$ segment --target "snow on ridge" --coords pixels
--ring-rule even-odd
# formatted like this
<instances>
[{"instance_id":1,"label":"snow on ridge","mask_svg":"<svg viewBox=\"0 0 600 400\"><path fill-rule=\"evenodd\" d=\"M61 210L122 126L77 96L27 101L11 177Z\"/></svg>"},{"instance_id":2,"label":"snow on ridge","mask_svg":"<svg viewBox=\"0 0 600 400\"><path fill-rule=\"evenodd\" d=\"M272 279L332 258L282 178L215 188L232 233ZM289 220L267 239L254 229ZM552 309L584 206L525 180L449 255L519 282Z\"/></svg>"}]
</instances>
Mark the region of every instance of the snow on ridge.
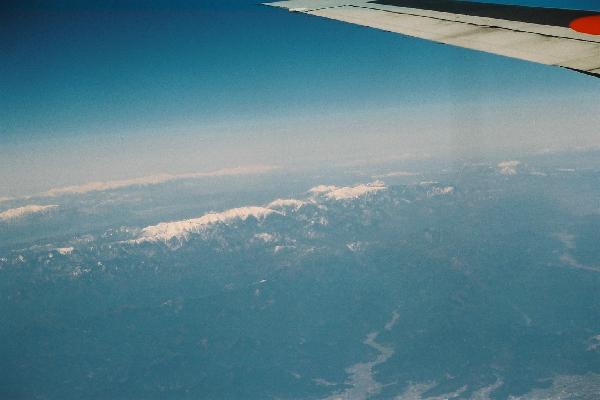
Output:
<instances>
[{"instance_id":1,"label":"snow on ridge","mask_svg":"<svg viewBox=\"0 0 600 400\"><path fill-rule=\"evenodd\" d=\"M293 208L297 210L307 203L306 202L301 200L295 199L276 199L268 204L266 207L271 209L276 208Z\"/></svg>"},{"instance_id":2,"label":"snow on ridge","mask_svg":"<svg viewBox=\"0 0 600 400\"><path fill-rule=\"evenodd\" d=\"M8 221L18 219L32 214L43 213L47 212L50 210L58 207L58 205L28 205L20 207L6 210L0 213L0 221Z\"/></svg>"},{"instance_id":3,"label":"snow on ridge","mask_svg":"<svg viewBox=\"0 0 600 400\"><path fill-rule=\"evenodd\" d=\"M74 251L74 247L64 247L62 248L55 248L54 251L57 251L59 254L64 255L69 255Z\"/></svg>"},{"instance_id":4,"label":"snow on ridge","mask_svg":"<svg viewBox=\"0 0 600 400\"><path fill-rule=\"evenodd\" d=\"M450 194L454 192L454 187L452 186L448 186L444 187L434 187L427 192L427 196L430 197L445 195Z\"/></svg>"},{"instance_id":5,"label":"snow on ridge","mask_svg":"<svg viewBox=\"0 0 600 400\"><path fill-rule=\"evenodd\" d=\"M516 175L517 173L517 168L521 163L520 161L514 160L506 160L508 161L503 161L497 164L498 169L500 174L509 176Z\"/></svg>"},{"instance_id":6,"label":"snow on ridge","mask_svg":"<svg viewBox=\"0 0 600 400\"><path fill-rule=\"evenodd\" d=\"M309 189L309 191L307 192L314 194L319 194L328 193L335 190L339 189L340 188L334 185L319 185Z\"/></svg>"},{"instance_id":7,"label":"snow on ridge","mask_svg":"<svg viewBox=\"0 0 600 400\"><path fill-rule=\"evenodd\" d=\"M371 193L387 189L386 185L381 181L375 181L375 182L364 184L360 184L353 186L344 187L320 185L309 190L310 193L321 195L331 200L341 200L354 199L365 195Z\"/></svg>"},{"instance_id":8,"label":"snow on ridge","mask_svg":"<svg viewBox=\"0 0 600 400\"><path fill-rule=\"evenodd\" d=\"M296 218L304 223L327 225L327 219L323 216L318 216L292 215L289 210L294 212L306 205L313 205L322 209L327 209L327 204L322 201L339 201L352 200L388 189L384 182L378 180L373 182L357 184L352 186L319 185L308 190L308 195L305 199L283 198L276 199L262 206L250 206L235 208L219 212L211 212L196 218L174 221L163 222L140 229L128 243L158 242L167 243L175 239L179 241L187 240L191 234L204 232L212 226L219 224L225 225L238 220L244 221L251 216L261 221L272 214ZM422 182L419 184L429 186L426 191L427 197L449 195L455 193L455 186L442 186L435 182ZM267 242L272 242L278 239L276 234L264 233L255 234L253 238ZM351 251L355 251L359 248L351 243L348 247Z\"/></svg>"},{"instance_id":9,"label":"snow on ridge","mask_svg":"<svg viewBox=\"0 0 600 400\"><path fill-rule=\"evenodd\" d=\"M174 239L186 240L190 234L202 232L210 226L217 224L227 224L236 220L245 221L249 216L261 220L272 214L286 215L285 208L292 208L297 210L305 204L314 203L315 199L304 200L294 199L277 199L264 206L250 206L230 209L225 211L209 213L197 218L177 221L164 222L143 228L138 236L128 243L159 242L168 242ZM380 181L348 187L329 186L321 185L310 189L309 193L317 194L326 198L335 200L354 199L369 193L387 189L384 183ZM266 241L274 239L265 235L256 237Z\"/></svg>"},{"instance_id":10,"label":"snow on ridge","mask_svg":"<svg viewBox=\"0 0 600 400\"><path fill-rule=\"evenodd\" d=\"M238 219L244 221L250 217L258 219L263 219L272 214L282 214L274 210L264 207L250 206L231 209L221 212L206 214L198 218L169 222L165 222L143 228L139 237L132 241L136 243L149 242L167 242L173 239L184 240L192 233L199 233L209 226L217 224L227 224Z\"/></svg>"},{"instance_id":11,"label":"snow on ridge","mask_svg":"<svg viewBox=\"0 0 600 400\"><path fill-rule=\"evenodd\" d=\"M259 233L254 235L254 238L264 241L266 243L273 242L277 240L276 236L272 234L267 232L262 232L264 233Z\"/></svg>"}]
</instances>

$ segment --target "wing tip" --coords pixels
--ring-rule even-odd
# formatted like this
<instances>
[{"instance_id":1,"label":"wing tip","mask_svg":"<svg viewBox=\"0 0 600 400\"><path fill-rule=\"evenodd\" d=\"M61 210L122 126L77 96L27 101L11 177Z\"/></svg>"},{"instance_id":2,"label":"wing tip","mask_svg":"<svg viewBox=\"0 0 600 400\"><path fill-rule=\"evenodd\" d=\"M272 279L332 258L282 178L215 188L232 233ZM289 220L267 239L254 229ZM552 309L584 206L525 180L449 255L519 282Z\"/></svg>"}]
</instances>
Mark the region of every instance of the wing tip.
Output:
<instances>
[{"instance_id":1,"label":"wing tip","mask_svg":"<svg viewBox=\"0 0 600 400\"><path fill-rule=\"evenodd\" d=\"M286 9L290 12L300 13L304 13L311 10L310 8L304 7L291 7L283 3L288 3L288 1L279 1L277 2L261 3L262 5L267 6L279 8Z\"/></svg>"}]
</instances>

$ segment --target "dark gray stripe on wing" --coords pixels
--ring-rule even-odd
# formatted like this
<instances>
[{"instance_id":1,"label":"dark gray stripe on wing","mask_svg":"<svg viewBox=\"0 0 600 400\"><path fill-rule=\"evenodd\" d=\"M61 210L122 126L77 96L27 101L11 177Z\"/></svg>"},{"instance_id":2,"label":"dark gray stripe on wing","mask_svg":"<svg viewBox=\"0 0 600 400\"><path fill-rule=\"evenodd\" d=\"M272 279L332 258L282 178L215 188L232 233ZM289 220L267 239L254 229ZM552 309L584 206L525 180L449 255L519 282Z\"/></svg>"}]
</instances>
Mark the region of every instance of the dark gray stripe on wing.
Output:
<instances>
[{"instance_id":1,"label":"dark gray stripe on wing","mask_svg":"<svg viewBox=\"0 0 600 400\"><path fill-rule=\"evenodd\" d=\"M374 0L369 3L384 5L413 8L434 11L452 13L471 16L492 18L551 26L568 27L572 21L578 18L594 15L600 15L600 13L595 11L573 10L519 6L461 1L453 0Z\"/></svg>"}]
</instances>

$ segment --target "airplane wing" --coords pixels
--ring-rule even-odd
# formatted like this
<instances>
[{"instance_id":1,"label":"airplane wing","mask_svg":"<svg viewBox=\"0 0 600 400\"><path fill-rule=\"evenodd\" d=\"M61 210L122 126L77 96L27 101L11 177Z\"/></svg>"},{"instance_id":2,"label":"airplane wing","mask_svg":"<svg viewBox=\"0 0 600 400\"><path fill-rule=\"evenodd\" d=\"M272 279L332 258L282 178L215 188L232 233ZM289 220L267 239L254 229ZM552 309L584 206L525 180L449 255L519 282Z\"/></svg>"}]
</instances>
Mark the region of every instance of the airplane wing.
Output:
<instances>
[{"instance_id":1,"label":"airplane wing","mask_svg":"<svg viewBox=\"0 0 600 400\"><path fill-rule=\"evenodd\" d=\"M506 56L538 63L566 68L600 78L600 12L592 11L531 7L449 0L289 0L270 3L266 5L285 8L293 11L347 22L442 43Z\"/></svg>"}]
</instances>

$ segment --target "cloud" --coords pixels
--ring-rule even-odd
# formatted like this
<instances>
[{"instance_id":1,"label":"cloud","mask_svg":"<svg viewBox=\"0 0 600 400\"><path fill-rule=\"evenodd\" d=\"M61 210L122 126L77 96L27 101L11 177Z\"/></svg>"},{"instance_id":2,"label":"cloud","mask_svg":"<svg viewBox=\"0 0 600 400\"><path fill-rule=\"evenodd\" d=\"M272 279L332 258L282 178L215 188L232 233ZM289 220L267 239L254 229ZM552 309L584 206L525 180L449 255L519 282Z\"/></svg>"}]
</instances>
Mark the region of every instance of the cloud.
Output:
<instances>
[{"instance_id":1,"label":"cloud","mask_svg":"<svg viewBox=\"0 0 600 400\"><path fill-rule=\"evenodd\" d=\"M209 172L203 172L180 174L160 174L130 179L99 182L92 182L84 184L51 189L38 195L44 197L54 197L67 194L84 194L90 192L102 191L119 189L134 186L140 186L155 185L178 180L228 176L261 174L276 170L275 166L259 166L249 166L223 169Z\"/></svg>"},{"instance_id":2,"label":"cloud","mask_svg":"<svg viewBox=\"0 0 600 400\"><path fill-rule=\"evenodd\" d=\"M208 213L199 218L170 222L166 222L144 228L138 238L132 241L136 243L149 242L168 242L174 239L182 240L187 239L190 234L194 233L198 233L213 225L220 224L227 224L233 221L240 220L244 221L250 217L258 219L263 219L272 214L281 214L278 212L269 208L261 207L251 206L247 207L236 208L217 213Z\"/></svg>"},{"instance_id":3,"label":"cloud","mask_svg":"<svg viewBox=\"0 0 600 400\"><path fill-rule=\"evenodd\" d=\"M391 172L384 174L375 176L375 178L398 177L412 177L421 175L419 173L404 171L393 171L395 172Z\"/></svg>"},{"instance_id":4,"label":"cloud","mask_svg":"<svg viewBox=\"0 0 600 400\"><path fill-rule=\"evenodd\" d=\"M454 391L431 397L430 396L424 397L425 393L439 386L436 382L426 382L424 383L409 384L403 393L395 398L397 400L445 400L457 398L462 396L468 388L467 384ZM489 400L488 397L474 397L480 394L475 392L473 396L469 397L469 400ZM485 396L485 392L482 394Z\"/></svg>"},{"instance_id":5,"label":"cloud","mask_svg":"<svg viewBox=\"0 0 600 400\"><path fill-rule=\"evenodd\" d=\"M358 185L350 187L339 187L331 185L329 186L322 185L314 187L309 190L310 193L323 196L328 199L333 200L341 200L354 199L366 195L366 194L376 192L387 189L384 183L380 181L376 181L371 183Z\"/></svg>"},{"instance_id":6,"label":"cloud","mask_svg":"<svg viewBox=\"0 0 600 400\"><path fill-rule=\"evenodd\" d=\"M509 161L504 161L500 162L497 166L500 174L509 176L518 174L517 173L517 168L521 163L520 161L514 160L507 160Z\"/></svg>"},{"instance_id":7,"label":"cloud","mask_svg":"<svg viewBox=\"0 0 600 400\"><path fill-rule=\"evenodd\" d=\"M576 169L572 168L557 168L556 171L561 172L576 172Z\"/></svg>"},{"instance_id":8,"label":"cloud","mask_svg":"<svg viewBox=\"0 0 600 400\"><path fill-rule=\"evenodd\" d=\"M577 261L574 257L567 253L560 256L560 260L565 264L573 268L595 272L600 272L600 266L596 266L584 264Z\"/></svg>"},{"instance_id":9,"label":"cloud","mask_svg":"<svg viewBox=\"0 0 600 400\"><path fill-rule=\"evenodd\" d=\"M600 374L589 373L584 375L565 375L555 377L552 381L552 385L546 388L535 389L521 396L509 396L508 400L559 400L567 398L573 398L588 399L597 398L598 388L600 384Z\"/></svg>"},{"instance_id":10,"label":"cloud","mask_svg":"<svg viewBox=\"0 0 600 400\"><path fill-rule=\"evenodd\" d=\"M7 211L0 212L0 221L9 221L18 219L30 215L34 214L45 213L52 209L57 208L59 205L27 205L21 207L5 210Z\"/></svg>"}]
</instances>

